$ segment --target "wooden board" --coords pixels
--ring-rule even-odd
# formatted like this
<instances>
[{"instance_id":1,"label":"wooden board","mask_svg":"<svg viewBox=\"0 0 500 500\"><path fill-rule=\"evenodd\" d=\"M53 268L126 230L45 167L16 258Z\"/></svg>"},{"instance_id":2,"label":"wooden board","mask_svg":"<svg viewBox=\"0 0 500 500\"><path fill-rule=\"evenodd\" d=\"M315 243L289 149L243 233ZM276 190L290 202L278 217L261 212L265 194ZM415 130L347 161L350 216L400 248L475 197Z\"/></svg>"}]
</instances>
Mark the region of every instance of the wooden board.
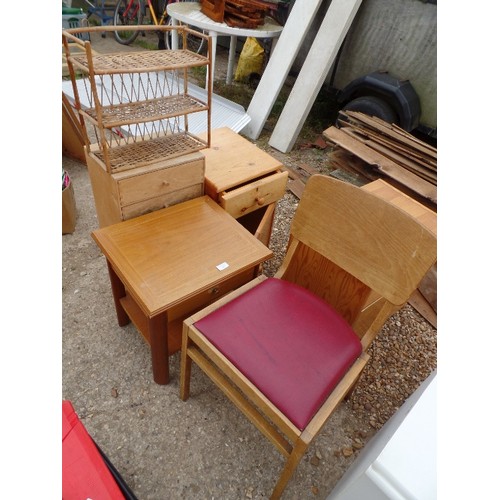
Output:
<instances>
[{"instance_id":1,"label":"wooden board","mask_svg":"<svg viewBox=\"0 0 500 500\"><path fill-rule=\"evenodd\" d=\"M282 152L287 153L291 150L316 98L337 55L341 45L357 12L362 0L332 0L307 56L269 141L270 145Z\"/></svg>"},{"instance_id":2,"label":"wooden board","mask_svg":"<svg viewBox=\"0 0 500 500\"><path fill-rule=\"evenodd\" d=\"M300 199L302 195L305 188L305 184L301 179L297 178L288 183L288 189L299 199Z\"/></svg>"},{"instance_id":3,"label":"wooden board","mask_svg":"<svg viewBox=\"0 0 500 500\"><path fill-rule=\"evenodd\" d=\"M361 126L351 121L346 121L342 119L337 119L337 124L340 128L345 129L349 128L357 133L360 137L364 137L376 142L382 146L386 146L387 148L408 158L435 172L437 171L437 160L424 152L419 151L417 146L418 142L406 144L398 140L398 137L393 138L389 137L385 134L375 130ZM414 141L418 141L416 137Z\"/></svg>"},{"instance_id":4,"label":"wooden board","mask_svg":"<svg viewBox=\"0 0 500 500\"><path fill-rule=\"evenodd\" d=\"M351 152L376 169L381 173L386 175L406 186L414 191L421 196L437 204L437 187L402 167L388 158L375 151L351 137L342 130L335 127L330 127L323 133L326 138L334 143Z\"/></svg>"},{"instance_id":5,"label":"wooden board","mask_svg":"<svg viewBox=\"0 0 500 500\"><path fill-rule=\"evenodd\" d=\"M411 306L424 318L435 328L437 328L437 314L430 304L423 295L418 288L412 295L408 301Z\"/></svg>"},{"instance_id":6,"label":"wooden board","mask_svg":"<svg viewBox=\"0 0 500 500\"><path fill-rule=\"evenodd\" d=\"M85 152L84 148L85 144L85 140L77 114L66 96L62 92L62 152L68 156L75 158L84 163L85 161Z\"/></svg>"},{"instance_id":7,"label":"wooden board","mask_svg":"<svg viewBox=\"0 0 500 500\"><path fill-rule=\"evenodd\" d=\"M289 73L295 59L303 43L316 14L321 4L321 0L296 0L286 22L283 30L276 44L246 113L252 118L250 122L243 130L244 134L253 139L257 139L260 135L267 119Z\"/></svg>"},{"instance_id":8,"label":"wooden board","mask_svg":"<svg viewBox=\"0 0 500 500\"><path fill-rule=\"evenodd\" d=\"M373 172L369 166L355 155L337 146L336 149L332 152L330 157L332 165L335 168L341 169L351 174L353 174L361 180L370 181L378 180L379 175Z\"/></svg>"},{"instance_id":9,"label":"wooden board","mask_svg":"<svg viewBox=\"0 0 500 500\"><path fill-rule=\"evenodd\" d=\"M342 127L341 130L350 136L364 144L373 150L381 154L387 158L435 185L437 185L437 175L435 171L428 168L426 166L412 160L406 155L401 154L386 146L376 141L359 134L350 127Z\"/></svg>"},{"instance_id":10,"label":"wooden board","mask_svg":"<svg viewBox=\"0 0 500 500\"><path fill-rule=\"evenodd\" d=\"M201 12L211 19L216 22L223 22L224 18L224 14L225 0L201 0Z\"/></svg>"},{"instance_id":11,"label":"wooden board","mask_svg":"<svg viewBox=\"0 0 500 500\"><path fill-rule=\"evenodd\" d=\"M356 120L376 130L385 134L392 139L398 140L400 142L420 151L424 154L428 155L436 160L437 158L437 153L436 149L415 137L395 124L390 124L376 117L371 117L363 113L354 111L342 111L340 115L348 115L350 124L354 120Z\"/></svg>"}]
</instances>

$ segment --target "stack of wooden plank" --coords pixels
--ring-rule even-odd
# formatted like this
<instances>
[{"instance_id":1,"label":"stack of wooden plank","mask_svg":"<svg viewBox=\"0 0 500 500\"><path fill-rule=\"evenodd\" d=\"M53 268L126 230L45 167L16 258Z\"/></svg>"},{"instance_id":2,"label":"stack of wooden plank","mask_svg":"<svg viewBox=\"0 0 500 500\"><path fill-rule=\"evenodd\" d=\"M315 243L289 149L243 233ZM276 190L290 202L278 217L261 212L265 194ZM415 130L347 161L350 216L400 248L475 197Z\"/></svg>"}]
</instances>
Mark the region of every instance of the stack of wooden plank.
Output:
<instances>
[{"instance_id":1,"label":"stack of wooden plank","mask_svg":"<svg viewBox=\"0 0 500 500\"><path fill-rule=\"evenodd\" d=\"M405 187L433 204L437 204L437 150L394 124L390 124L375 117L371 117L359 112L351 111L341 111L337 123L339 127L331 127L323 132L324 137L339 147L341 151L334 154L334 162L339 163L349 171L353 171L369 180L374 180L382 175Z\"/></svg>"},{"instance_id":2,"label":"stack of wooden plank","mask_svg":"<svg viewBox=\"0 0 500 500\"><path fill-rule=\"evenodd\" d=\"M224 14L225 0L200 0L201 4L201 12L214 21L222 23L224 20Z\"/></svg>"},{"instance_id":3,"label":"stack of wooden plank","mask_svg":"<svg viewBox=\"0 0 500 500\"><path fill-rule=\"evenodd\" d=\"M254 29L265 23L265 18L269 11L277 8L276 4L262 0L201 0L201 11L211 19L217 22L225 22L228 26L241 28Z\"/></svg>"}]
</instances>

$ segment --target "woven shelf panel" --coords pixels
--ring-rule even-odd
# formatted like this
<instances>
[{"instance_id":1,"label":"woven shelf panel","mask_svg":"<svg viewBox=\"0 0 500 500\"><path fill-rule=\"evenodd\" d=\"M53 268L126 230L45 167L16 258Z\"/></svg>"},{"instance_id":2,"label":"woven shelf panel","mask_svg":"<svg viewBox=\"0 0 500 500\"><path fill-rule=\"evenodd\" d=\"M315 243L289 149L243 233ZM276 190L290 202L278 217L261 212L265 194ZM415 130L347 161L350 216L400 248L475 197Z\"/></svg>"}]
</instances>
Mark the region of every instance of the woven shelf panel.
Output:
<instances>
[{"instance_id":1,"label":"woven shelf panel","mask_svg":"<svg viewBox=\"0 0 500 500\"><path fill-rule=\"evenodd\" d=\"M152 100L121 104L102 108L102 115L103 125L107 128L127 123L140 123L148 121L158 120L181 114L186 114L205 110L208 108L206 104L188 95L176 95ZM87 114L97 121L97 113L95 109L86 110Z\"/></svg>"},{"instance_id":2,"label":"woven shelf panel","mask_svg":"<svg viewBox=\"0 0 500 500\"><path fill-rule=\"evenodd\" d=\"M158 50L156 51L148 51L108 54L101 54L93 56L92 59L95 74L135 73L171 69L177 69L195 66L199 66L208 65L208 58L187 50ZM88 71L89 67L86 55L76 55L69 58L76 64L84 68Z\"/></svg>"},{"instance_id":3,"label":"woven shelf panel","mask_svg":"<svg viewBox=\"0 0 500 500\"><path fill-rule=\"evenodd\" d=\"M152 139L146 141L134 142L108 149L109 162L109 166L112 172L122 171L150 164L184 155L193 152L199 151L207 147L206 143L186 133L180 133ZM94 154L103 161L105 162L103 153L99 151Z\"/></svg>"}]
</instances>

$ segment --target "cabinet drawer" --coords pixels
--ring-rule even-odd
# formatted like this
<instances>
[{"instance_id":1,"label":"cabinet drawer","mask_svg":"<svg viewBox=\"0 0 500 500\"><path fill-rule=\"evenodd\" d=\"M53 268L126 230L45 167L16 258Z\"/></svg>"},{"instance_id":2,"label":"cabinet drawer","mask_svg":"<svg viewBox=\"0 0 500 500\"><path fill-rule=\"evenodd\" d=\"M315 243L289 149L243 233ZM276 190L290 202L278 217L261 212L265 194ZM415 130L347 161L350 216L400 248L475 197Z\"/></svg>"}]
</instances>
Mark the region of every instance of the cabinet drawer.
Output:
<instances>
[{"instance_id":1,"label":"cabinet drawer","mask_svg":"<svg viewBox=\"0 0 500 500\"><path fill-rule=\"evenodd\" d=\"M190 315L217 300L224 295L250 281L255 277L258 270L258 266L246 270L214 286L208 290L198 293L179 304L173 307L168 310L168 322L173 321L179 318L185 319Z\"/></svg>"},{"instance_id":2,"label":"cabinet drawer","mask_svg":"<svg viewBox=\"0 0 500 500\"><path fill-rule=\"evenodd\" d=\"M191 315L219 299L225 295L254 279L255 277L254 269L250 269L207 291L201 293L172 309L168 313L168 332L169 354L177 352L181 349L183 321Z\"/></svg>"},{"instance_id":3,"label":"cabinet drawer","mask_svg":"<svg viewBox=\"0 0 500 500\"><path fill-rule=\"evenodd\" d=\"M198 197L203 196L203 192L204 188L203 184L198 184L153 198L145 200L129 205L123 206L121 210L122 212L122 220L127 220L154 211Z\"/></svg>"},{"instance_id":4,"label":"cabinet drawer","mask_svg":"<svg viewBox=\"0 0 500 500\"><path fill-rule=\"evenodd\" d=\"M202 186L203 191L204 177L204 160L202 156L193 161L179 163L136 175L131 175L118 180L121 204L124 206L139 202L171 193L194 186Z\"/></svg>"},{"instance_id":5,"label":"cabinet drawer","mask_svg":"<svg viewBox=\"0 0 500 500\"><path fill-rule=\"evenodd\" d=\"M284 195L286 188L288 176L287 172L279 171L275 173L249 183L229 191L221 192L220 199L220 205L229 213L234 217L238 218L251 212L277 201Z\"/></svg>"},{"instance_id":6,"label":"cabinet drawer","mask_svg":"<svg viewBox=\"0 0 500 500\"><path fill-rule=\"evenodd\" d=\"M170 309L167 314L168 342L168 351L170 355L180 350L181 346L183 322L186 318L217 300L226 294L240 287L255 278L255 267L243 272L216 286L206 291L199 293L178 305ZM150 333L148 327L148 322L147 318L129 293L119 301L133 323L149 344L151 344Z\"/></svg>"}]
</instances>

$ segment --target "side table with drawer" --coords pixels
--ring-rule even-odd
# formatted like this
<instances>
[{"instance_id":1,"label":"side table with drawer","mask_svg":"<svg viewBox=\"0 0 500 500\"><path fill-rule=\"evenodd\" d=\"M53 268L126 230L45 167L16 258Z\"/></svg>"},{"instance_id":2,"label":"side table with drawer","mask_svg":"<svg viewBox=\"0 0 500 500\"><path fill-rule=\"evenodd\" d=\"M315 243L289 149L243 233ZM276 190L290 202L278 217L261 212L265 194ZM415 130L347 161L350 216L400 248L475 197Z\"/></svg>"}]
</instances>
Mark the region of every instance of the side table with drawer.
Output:
<instances>
[{"instance_id":1,"label":"side table with drawer","mask_svg":"<svg viewBox=\"0 0 500 500\"><path fill-rule=\"evenodd\" d=\"M182 323L185 318L257 276L261 263L272 257L272 252L208 196L203 196L182 203L93 231L92 237L106 257L118 322L121 327L132 321L151 347L153 378L159 384L166 384L169 380L169 356L180 349L181 341Z\"/></svg>"}]
</instances>

